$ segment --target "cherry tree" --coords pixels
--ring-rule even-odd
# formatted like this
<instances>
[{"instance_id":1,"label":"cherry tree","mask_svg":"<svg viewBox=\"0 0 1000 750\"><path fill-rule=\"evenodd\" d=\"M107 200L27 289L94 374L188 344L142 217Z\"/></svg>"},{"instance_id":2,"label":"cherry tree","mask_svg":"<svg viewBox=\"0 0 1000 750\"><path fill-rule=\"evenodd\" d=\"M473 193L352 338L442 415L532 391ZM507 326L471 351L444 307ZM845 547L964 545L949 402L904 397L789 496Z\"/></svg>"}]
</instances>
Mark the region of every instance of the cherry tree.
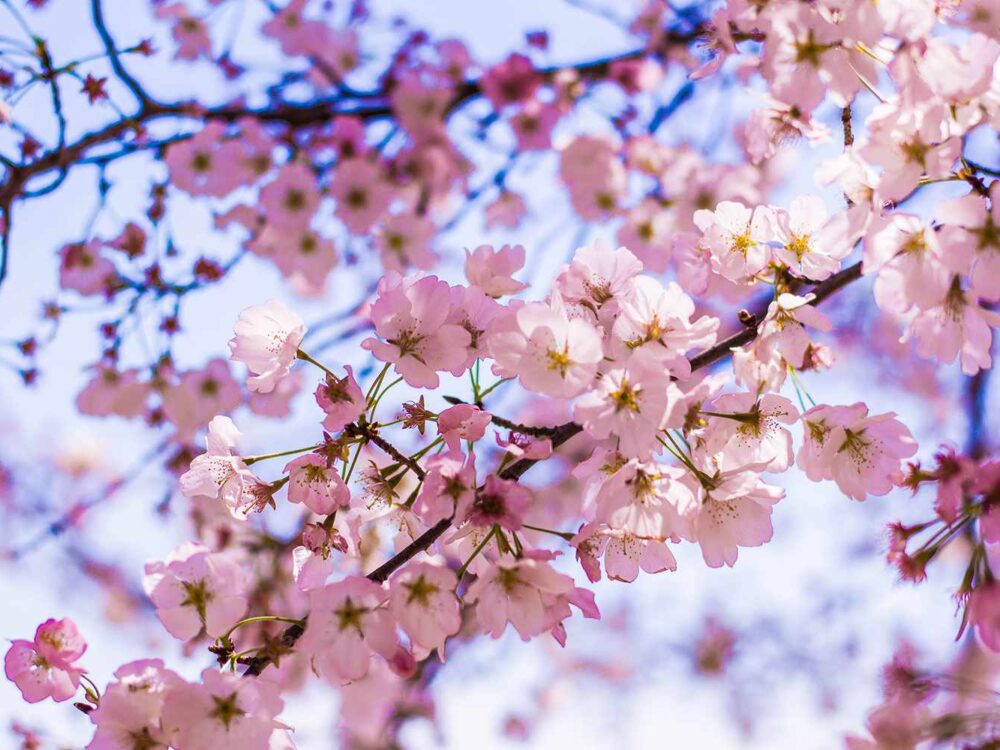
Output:
<instances>
[{"instance_id":1,"label":"cherry tree","mask_svg":"<svg viewBox=\"0 0 1000 750\"><path fill-rule=\"evenodd\" d=\"M12 567L49 540L72 544L94 508L127 491L141 472L157 473L168 490L159 510L184 520L187 538L140 570L112 570L82 552L66 575L91 577L179 643L101 675L88 667L88 633L62 611L10 642L4 672L28 704L52 699L51 717L81 711L93 726L76 743L95 750L295 748L294 725L284 716L311 682L339 691L338 733L345 747L399 747L409 720L434 716L434 679L472 642L505 637L567 645L579 619L602 619L601 580L670 587L674 576L721 574L776 538L775 516L815 487L833 488L845 514L857 503L877 504L904 518L885 528L885 562L915 585L940 569L963 645L952 666L927 667L905 642L886 669L884 697L848 748L992 747L1000 714L985 666L999 646L1000 467L988 435L989 381L1000 291L1000 4L993 0L647 2L628 11L615 4L567 5L616 26L628 45L616 53L556 60L550 50L559 28L533 30L498 60L479 60L462 40L437 36L375 2L156 0L142 10L104 0L0 0L0 295L11 294L43 252L57 259L42 309L5 312L5 393L48 387L49 367L87 372L71 407L94 420L126 419L148 434L151 447L136 467L99 483L66 459L44 468L45 485L31 481L43 458L0 459L1 510L13 529L41 520L41 533L1 542ZM964 446L918 432L864 384L878 380L903 404L922 399L964 416ZM85 227L63 226L61 247L38 247L27 215L60 199L89 206ZM691 649L701 674L721 673L733 659L736 632L711 616ZM201 363L188 365L210 299L234 299L241 310ZM87 51L63 50L48 37L63 6L83 15ZM84 361L54 363L45 353L82 326L94 328ZM68 508L37 500L67 483ZM45 739L20 726L23 748Z\"/></svg>"}]
</instances>

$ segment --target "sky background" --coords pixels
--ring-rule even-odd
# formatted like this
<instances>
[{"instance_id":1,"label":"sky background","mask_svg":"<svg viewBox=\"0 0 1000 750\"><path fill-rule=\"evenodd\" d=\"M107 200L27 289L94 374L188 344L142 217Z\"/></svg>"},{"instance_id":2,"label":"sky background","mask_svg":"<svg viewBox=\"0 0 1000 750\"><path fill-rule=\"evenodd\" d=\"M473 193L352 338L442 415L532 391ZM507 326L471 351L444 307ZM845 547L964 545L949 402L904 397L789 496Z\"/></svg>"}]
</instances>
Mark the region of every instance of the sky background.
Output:
<instances>
[{"instance_id":1,"label":"sky background","mask_svg":"<svg viewBox=\"0 0 1000 750\"><path fill-rule=\"evenodd\" d=\"M842 733L861 730L866 712L879 701L878 671L903 637L941 667L956 652L954 608L949 593L961 572L944 564L919 588L900 583L883 561L885 521L923 516L929 503L900 492L862 504L850 501L829 484L810 484L794 470L774 480L789 492L774 512L774 542L759 549L742 549L735 569L709 570L692 544L677 546L678 572L642 577L633 585L603 582L594 587L605 618L601 623L575 618L568 623L570 647L562 652L547 637L524 645L514 635L457 649L435 684L440 735L426 722L414 722L404 735L414 747L671 747L824 748L840 746ZM39 361L44 376L38 388L25 391L11 372L0 370L0 458L22 464L55 451L97 451L109 474L128 471L162 438L141 425L78 416L71 405L99 348L94 330L99 313L69 316ZM47 617L72 616L91 643L85 663L100 686L121 663L155 653L188 677L211 663L203 651L185 659L174 641L151 618L115 627L104 619L108 602L92 584L80 585L60 540L47 539L15 563L0 563L0 638L27 637ZM446 0L420 2L373 0L376 14L414 17L436 37L460 36L485 64L521 47L525 31L549 29L551 64L603 57L634 46L620 28L602 16L555 0L474 3ZM56 286L56 248L86 232L94 209L93 175L80 172L52 197L21 205L15 219L11 273L0 292L0 339L19 339L35 328L38 310ZM613 227L582 228L573 221L550 159L533 159L512 175L510 185L527 195L532 217L517 233L487 232L475 210L436 243L439 254L458 260L462 248L514 240L528 248L529 296L537 296L576 246L596 237L614 241ZM187 300L177 364L191 367L224 353L238 311L273 296L284 298L312 322L358 297L358 279L336 272L323 300L295 300L274 270L251 258L214 290ZM139 585L143 561L162 557L189 536L182 512L161 516L152 511L171 489L170 480L153 468L91 514L80 544L101 559L121 565ZM964 416L882 385L866 361L848 359L827 375L808 375L805 382L817 403L867 402L874 412L896 410L921 442L921 457L929 457L941 440L964 443ZM715 121L730 123L753 106L754 97L708 84L706 94L663 127L665 140L710 145ZM0 680L0 727L14 719L45 729L77 748L89 737L89 722L66 704L25 705L13 685ZM745 635L730 673L714 680L695 675L689 653L709 612ZM295 740L302 750L327 747L337 708L331 691L315 684L303 696L289 696L284 719L297 727ZM276 422L239 415L250 454L299 444L315 435L315 415L307 392L297 403L295 419ZM149 163L134 159L109 173L118 182L92 231L108 236L145 205ZM50 9L34 16L59 55L96 51L82 0L53 0ZM223 96L224 84L209 75L164 75L163 59L135 62L131 68L160 97ZM223 258L234 252L235 240L210 231L208 211L190 201L172 214L189 249ZM143 5L133 0L106 0L106 13L115 36L126 42L149 35L154 28ZM778 205L800 192L819 192L811 182L811 168L837 148L810 150L803 145L790 162L789 184L772 197ZM541 695L555 664L566 664L591 658L622 669L628 677L618 683L592 679L575 669ZM499 730L510 712L529 715L542 700L551 701L552 711L527 742L504 740ZM15 114L29 124L46 120L45 99L34 93L20 102ZM236 53L275 66L274 48L261 46L248 34ZM368 364L357 346L323 352L328 364ZM79 108L70 120L83 130L107 116ZM42 496L54 494L46 475L30 476ZM261 10L249 2L244 22L250 30ZM34 539L38 526L9 529L20 538ZM451 261L441 275L458 281L461 266ZM753 733L740 732L740 717L755 717ZM585 113L565 129L590 127ZM56 510L62 499L46 497ZM162 35L156 47L170 49Z\"/></svg>"}]
</instances>

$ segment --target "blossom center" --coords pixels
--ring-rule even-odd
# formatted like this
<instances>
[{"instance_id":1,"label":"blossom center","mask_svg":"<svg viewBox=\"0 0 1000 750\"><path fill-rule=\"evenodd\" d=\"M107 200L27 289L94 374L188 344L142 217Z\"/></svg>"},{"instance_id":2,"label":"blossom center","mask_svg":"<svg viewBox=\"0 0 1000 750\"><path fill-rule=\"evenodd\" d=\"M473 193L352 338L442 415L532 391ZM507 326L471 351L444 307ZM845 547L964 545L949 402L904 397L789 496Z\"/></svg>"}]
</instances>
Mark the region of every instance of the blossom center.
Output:
<instances>
[{"instance_id":1,"label":"blossom center","mask_svg":"<svg viewBox=\"0 0 1000 750\"><path fill-rule=\"evenodd\" d=\"M217 719L228 729L237 718L244 716L246 712L241 709L237 700L237 693L234 692L225 697L212 696L214 707L211 714L212 717Z\"/></svg>"}]
</instances>

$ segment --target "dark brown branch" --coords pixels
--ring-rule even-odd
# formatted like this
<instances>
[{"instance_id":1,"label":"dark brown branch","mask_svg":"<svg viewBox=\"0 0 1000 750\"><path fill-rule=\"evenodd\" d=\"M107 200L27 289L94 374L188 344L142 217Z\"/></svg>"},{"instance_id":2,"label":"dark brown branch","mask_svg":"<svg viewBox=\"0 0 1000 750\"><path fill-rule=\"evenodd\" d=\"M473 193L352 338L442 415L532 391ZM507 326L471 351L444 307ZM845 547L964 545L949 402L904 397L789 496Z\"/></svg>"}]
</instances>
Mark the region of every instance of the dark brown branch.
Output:
<instances>
[{"instance_id":1,"label":"dark brown branch","mask_svg":"<svg viewBox=\"0 0 1000 750\"><path fill-rule=\"evenodd\" d=\"M549 437L555 434L558 428L556 427L532 426L520 424L491 413L491 421L496 425L515 432L536 437Z\"/></svg>"},{"instance_id":2,"label":"dark brown branch","mask_svg":"<svg viewBox=\"0 0 1000 750\"><path fill-rule=\"evenodd\" d=\"M113 39L108 29L103 13L102 0L91 0L91 8L94 26L106 50L112 69L117 76L130 90L136 98L141 109L148 106L154 102L141 85L125 68Z\"/></svg>"},{"instance_id":3,"label":"dark brown branch","mask_svg":"<svg viewBox=\"0 0 1000 750\"><path fill-rule=\"evenodd\" d=\"M346 434L363 438L367 441L374 444L399 463L408 467L422 481L425 477L425 473L418 463L398 450L394 445L381 436L368 424L350 424L345 430Z\"/></svg>"}]
</instances>

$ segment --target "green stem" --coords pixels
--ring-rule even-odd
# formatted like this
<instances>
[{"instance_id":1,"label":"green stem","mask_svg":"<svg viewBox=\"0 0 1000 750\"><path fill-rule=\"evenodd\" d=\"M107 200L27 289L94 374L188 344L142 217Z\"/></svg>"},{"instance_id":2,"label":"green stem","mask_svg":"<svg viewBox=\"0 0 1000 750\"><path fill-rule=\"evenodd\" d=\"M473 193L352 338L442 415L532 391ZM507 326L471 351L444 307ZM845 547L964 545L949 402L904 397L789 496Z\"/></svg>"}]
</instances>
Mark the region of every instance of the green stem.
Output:
<instances>
[{"instance_id":1,"label":"green stem","mask_svg":"<svg viewBox=\"0 0 1000 750\"><path fill-rule=\"evenodd\" d=\"M316 444L306 447L247 457L243 458L244 464L251 465L259 461L274 458L292 455L314 450L321 444Z\"/></svg>"},{"instance_id":2,"label":"green stem","mask_svg":"<svg viewBox=\"0 0 1000 750\"><path fill-rule=\"evenodd\" d=\"M100 691L96 684L91 679L82 673L80 676L81 681L86 683L85 688L85 694L98 706L100 702Z\"/></svg>"},{"instance_id":3,"label":"green stem","mask_svg":"<svg viewBox=\"0 0 1000 750\"><path fill-rule=\"evenodd\" d=\"M373 422L376 408L381 400L389 390L399 383L404 379L401 376L392 382L381 391L375 398L370 408L369 416L369 420Z\"/></svg>"},{"instance_id":4,"label":"green stem","mask_svg":"<svg viewBox=\"0 0 1000 750\"><path fill-rule=\"evenodd\" d=\"M292 624L304 625L304 620L295 618L268 615L266 616L257 616L246 618L238 622L218 639L224 643L229 642L231 634L241 626L258 622L282 622Z\"/></svg>"},{"instance_id":5,"label":"green stem","mask_svg":"<svg viewBox=\"0 0 1000 750\"><path fill-rule=\"evenodd\" d=\"M496 533L498 527L494 525L480 543L474 550L471 555L455 574L460 582L462 578L463 578L471 562L480 554L487 544Z\"/></svg>"},{"instance_id":6,"label":"green stem","mask_svg":"<svg viewBox=\"0 0 1000 750\"><path fill-rule=\"evenodd\" d=\"M575 535L569 532L562 532L554 530L522 523L522 527L527 529L560 537L568 542L572 540Z\"/></svg>"},{"instance_id":7,"label":"green stem","mask_svg":"<svg viewBox=\"0 0 1000 750\"><path fill-rule=\"evenodd\" d=\"M349 482L359 458L361 452L364 444L361 440L357 445L354 455L349 468L343 478L346 485Z\"/></svg>"},{"instance_id":8,"label":"green stem","mask_svg":"<svg viewBox=\"0 0 1000 750\"><path fill-rule=\"evenodd\" d=\"M381 384L391 364L386 363L369 388L366 394L366 403L370 401L374 393L376 393L378 388Z\"/></svg>"},{"instance_id":9,"label":"green stem","mask_svg":"<svg viewBox=\"0 0 1000 750\"><path fill-rule=\"evenodd\" d=\"M332 377L336 378L337 377L334 372L304 351L299 348L296 353L297 358L308 362L316 366Z\"/></svg>"},{"instance_id":10,"label":"green stem","mask_svg":"<svg viewBox=\"0 0 1000 750\"><path fill-rule=\"evenodd\" d=\"M509 378L503 378L488 388L484 390L479 393L479 399L480 401L502 384L512 379Z\"/></svg>"}]
</instances>

